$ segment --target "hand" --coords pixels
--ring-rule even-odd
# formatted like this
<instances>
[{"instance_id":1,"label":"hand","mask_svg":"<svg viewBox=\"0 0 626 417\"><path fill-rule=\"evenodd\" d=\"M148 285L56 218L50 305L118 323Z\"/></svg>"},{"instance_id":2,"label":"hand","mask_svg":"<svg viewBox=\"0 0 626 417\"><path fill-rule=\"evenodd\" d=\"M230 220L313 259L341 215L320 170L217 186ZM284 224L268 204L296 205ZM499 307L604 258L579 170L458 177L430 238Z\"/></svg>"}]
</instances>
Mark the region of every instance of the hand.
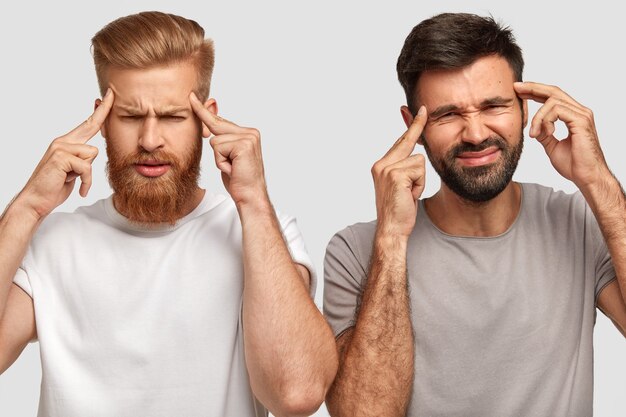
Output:
<instances>
[{"instance_id":1,"label":"hand","mask_svg":"<svg viewBox=\"0 0 626 417\"><path fill-rule=\"evenodd\" d=\"M203 106L195 94L191 92L190 101L193 110L203 123L214 136L210 139L210 144L214 151L215 161L217 167L221 172L223 183L238 207L250 203L265 203L269 201L265 181L259 131L253 128L241 127L216 115Z\"/></svg>"},{"instance_id":2,"label":"hand","mask_svg":"<svg viewBox=\"0 0 626 417\"><path fill-rule=\"evenodd\" d=\"M426 108L422 106L407 131L400 137L383 158L376 162L372 168L372 173L375 187L378 225L379 231L388 235L408 237L414 228L417 211L417 201L425 188L425 157L420 154L411 155L424 128L427 118Z\"/></svg>"},{"instance_id":3,"label":"hand","mask_svg":"<svg viewBox=\"0 0 626 417\"><path fill-rule=\"evenodd\" d=\"M539 141L543 146L554 168L564 177L574 182L580 190L594 185L611 175L602 152L596 130L592 111L580 104L558 87L529 82L515 82L514 87L518 96L523 99L530 99L543 104L532 119L529 135ZM568 136L560 140L553 135L555 131L555 122L558 120L564 121L568 131Z\"/></svg>"},{"instance_id":4,"label":"hand","mask_svg":"<svg viewBox=\"0 0 626 417\"><path fill-rule=\"evenodd\" d=\"M67 199L73 190L76 178L81 177L81 184L79 192L82 197L86 197L92 184L92 163L98 153L98 148L86 144L99 131L111 108L114 100L114 93L109 89L102 102L88 119L67 134L54 140L35 169L25 187L16 198L16 202L21 202L27 209L31 209L40 218L44 218Z\"/></svg>"}]
</instances>

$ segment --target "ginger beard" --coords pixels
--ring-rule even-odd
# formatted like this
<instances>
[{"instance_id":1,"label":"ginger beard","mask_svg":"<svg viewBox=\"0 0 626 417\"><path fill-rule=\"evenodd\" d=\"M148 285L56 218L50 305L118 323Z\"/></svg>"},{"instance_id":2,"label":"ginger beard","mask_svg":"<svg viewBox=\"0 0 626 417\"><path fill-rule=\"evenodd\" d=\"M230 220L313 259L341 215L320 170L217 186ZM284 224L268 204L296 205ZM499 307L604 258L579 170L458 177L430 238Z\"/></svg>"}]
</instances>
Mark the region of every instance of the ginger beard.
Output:
<instances>
[{"instance_id":1,"label":"ginger beard","mask_svg":"<svg viewBox=\"0 0 626 417\"><path fill-rule=\"evenodd\" d=\"M184 211L197 188L200 174L200 163L202 151L202 140L198 139L186 155L180 158L170 152L159 150L153 152L139 151L133 154L123 155L111 145L107 144L106 149L108 158L106 169L110 184L115 194L115 202L119 209L131 222L144 224L167 223L172 225L183 216ZM135 170L134 165L150 160L156 160L169 163L170 169L166 173L158 177L146 177L141 175Z\"/></svg>"},{"instance_id":2,"label":"ginger beard","mask_svg":"<svg viewBox=\"0 0 626 417\"><path fill-rule=\"evenodd\" d=\"M502 137L495 135L488 138L476 145L464 142L452 148L441 157L432 154L426 138L424 138L424 147L431 163L445 185L456 194L465 200L474 203L484 203L494 198L502 192L510 182L517 167L523 148L523 134L521 131L519 144L511 145ZM482 166L468 167L458 166L456 157L465 152L479 152L492 146L497 147L501 152L501 158L497 162Z\"/></svg>"}]
</instances>

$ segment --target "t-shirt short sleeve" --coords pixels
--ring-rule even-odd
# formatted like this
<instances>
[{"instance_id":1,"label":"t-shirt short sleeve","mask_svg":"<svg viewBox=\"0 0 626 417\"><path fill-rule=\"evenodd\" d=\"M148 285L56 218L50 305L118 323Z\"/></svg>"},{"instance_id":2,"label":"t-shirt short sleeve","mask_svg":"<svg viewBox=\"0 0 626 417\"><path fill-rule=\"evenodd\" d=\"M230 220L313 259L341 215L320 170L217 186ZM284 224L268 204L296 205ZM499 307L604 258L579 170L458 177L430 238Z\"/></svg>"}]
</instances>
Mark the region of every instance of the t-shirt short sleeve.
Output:
<instances>
[{"instance_id":1,"label":"t-shirt short sleeve","mask_svg":"<svg viewBox=\"0 0 626 417\"><path fill-rule=\"evenodd\" d=\"M19 267L14 277L13 282L25 291L31 298L33 297L32 290L28 276L25 270Z\"/></svg>"},{"instance_id":2,"label":"t-shirt short sleeve","mask_svg":"<svg viewBox=\"0 0 626 417\"><path fill-rule=\"evenodd\" d=\"M297 221L294 217L281 214L277 214L283 235L292 258L295 262L304 266L307 268L310 274L310 283L309 287L311 296L314 300L317 284L317 276L311 259L306 249L303 237L297 225Z\"/></svg>"},{"instance_id":3,"label":"t-shirt short sleeve","mask_svg":"<svg viewBox=\"0 0 626 417\"><path fill-rule=\"evenodd\" d=\"M364 262L359 259L358 243L351 229L347 228L333 236L327 247L324 263L324 301L323 306L324 314L336 338L349 328L354 326L356 309L361 292L361 286L365 281L367 266L369 259Z\"/></svg>"},{"instance_id":4,"label":"t-shirt short sleeve","mask_svg":"<svg viewBox=\"0 0 626 417\"><path fill-rule=\"evenodd\" d=\"M616 275L613 263L607 246L599 226L593 213L590 208L586 204L586 235L591 239L591 243L593 259L591 260L595 266L595 297L596 301L599 294L609 283L616 279Z\"/></svg>"}]
</instances>

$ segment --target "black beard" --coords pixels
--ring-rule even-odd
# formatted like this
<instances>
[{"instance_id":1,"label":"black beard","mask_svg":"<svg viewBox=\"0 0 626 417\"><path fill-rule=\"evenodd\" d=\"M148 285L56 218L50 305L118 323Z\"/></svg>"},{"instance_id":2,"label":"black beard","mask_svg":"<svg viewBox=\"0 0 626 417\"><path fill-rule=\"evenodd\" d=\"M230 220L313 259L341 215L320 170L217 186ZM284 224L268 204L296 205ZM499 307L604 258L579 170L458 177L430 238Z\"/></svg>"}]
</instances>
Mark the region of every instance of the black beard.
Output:
<instances>
[{"instance_id":1,"label":"black beard","mask_svg":"<svg viewBox=\"0 0 626 417\"><path fill-rule=\"evenodd\" d=\"M477 145L464 142L450 150L443 158L437 158L432 155L426 138L424 138L424 147L433 167L447 187L461 198L474 203L483 203L494 198L502 192L510 182L517 167L523 148L523 133L521 133L519 143L515 146L511 146L500 136L492 136ZM502 152L501 160L493 164L474 167L459 167L456 162L456 157L465 152L478 152L493 146L497 147Z\"/></svg>"}]
</instances>

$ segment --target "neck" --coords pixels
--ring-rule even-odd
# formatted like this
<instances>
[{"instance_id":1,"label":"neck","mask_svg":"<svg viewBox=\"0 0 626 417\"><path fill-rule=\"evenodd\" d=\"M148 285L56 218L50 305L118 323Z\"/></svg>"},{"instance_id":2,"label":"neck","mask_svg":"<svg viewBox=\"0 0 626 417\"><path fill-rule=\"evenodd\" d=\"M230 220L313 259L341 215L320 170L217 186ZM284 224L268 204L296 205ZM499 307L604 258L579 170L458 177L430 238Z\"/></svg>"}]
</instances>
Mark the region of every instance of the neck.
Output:
<instances>
[{"instance_id":1,"label":"neck","mask_svg":"<svg viewBox=\"0 0 626 417\"><path fill-rule=\"evenodd\" d=\"M453 192L443 184L437 193L423 202L427 214L436 227L448 234L456 236L481 237L497 236L508 230L517 217L521 206L521 186L511 181L506 188L497 197L482 203L476 203L463 199Z\"/></svg>"}]
</instances>

